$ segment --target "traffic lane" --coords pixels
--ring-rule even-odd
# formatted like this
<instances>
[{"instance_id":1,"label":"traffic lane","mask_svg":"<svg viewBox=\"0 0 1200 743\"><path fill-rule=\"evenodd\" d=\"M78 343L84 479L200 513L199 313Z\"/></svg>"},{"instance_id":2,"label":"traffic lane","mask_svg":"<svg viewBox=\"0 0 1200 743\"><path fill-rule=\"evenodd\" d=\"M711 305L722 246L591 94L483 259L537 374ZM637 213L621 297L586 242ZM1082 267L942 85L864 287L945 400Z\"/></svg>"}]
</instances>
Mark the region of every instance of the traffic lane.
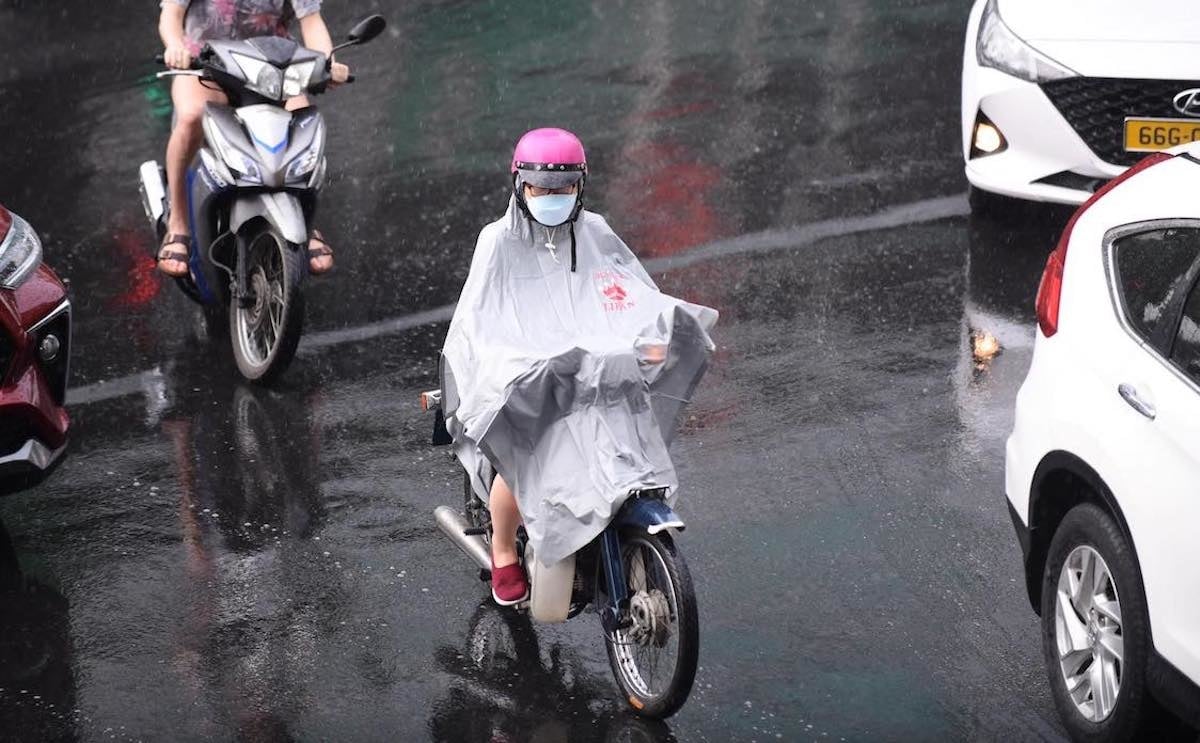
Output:
<instances>
[{"instance_id":1,"label":"traffic lane","mask_svg":"<svg viewBox=\"0 0 1200 743\"><path fill-rule=\"evenodd\" d=\"M700 396L715 395L749 425L709 431L695 457L679 457L693 466L720 461L702 476L707 501L688 500L684 516L707 519L719 492L737 505L725 518L704 524L722 545L738 541L737 558L705 569L706 581L729 585L708 598L724 604L714 621L732 613L757 630L738 648L744 655L720 675L749 680L762 696L786 687L815 728L863 739L1054 739L1061 734L1042 672L1038 627L1025 596L1019 553L1003 501L1003 438L1011 427L1012 399L1029 359L1019 351L996 356L982 373L975 365L969 341L968 299L988 294L988 287L968 282L966 234L962 222L847 238L805 253L803 262L736 273L741 292L727 304L750 308L745 322L721 327L741 350L733 387L717 372ZM792 669L769 664L773 657L795 658ZM720 643L727 645L740 627L728 626ZM1031 304L1036 273L1023 291Z\"/></svg>"},{"instance_id":2,"label":"traffic lane","mask_svg":"<svg viewBox=\"0 0 1200 743\"><path fill-rule=\"evenodd\" d=\"M308 353L300 371L281 392L233 385L231 371L202 347L165 365L160 386L77 409L77 449L50 483L0 504L21 558L50 572L70 608L79 732L125 728L131 736L189 730L200 736L273 729L316 735L396 735L417 740L482 735L480 696L493 700L484 717L502 730L567 730L572 740L604 740L628 728L594 618L580 618L559 627L509 628L507 616L479 609L487 592L468 563L433 527L431 509L460 498L459 472L443 451L428 446L431 421L416 412L416 393L434 383L432 362L445 327L431 326ZM972 280L967 258L981 251L960 219L881 232L863 233L755 257L716 259L659 277L666 287L724 310L714 364L685 423L675 454L684 487L680 508L690 527L679 540L695 576L702 614L702 660L692 700L650 739L718 740L782 737L1055 739L1059 731L1043 677L1037 627L1020 582L1020 556L1003 504L1002 439L1011 424L1011 405L979 422L972 406L1005 388L1011 396L1027 362L1006 351L979 375L970 352L966 301L989 291ZM8 694L4 705L29 706Z\"/></svg>"}]
</instances>

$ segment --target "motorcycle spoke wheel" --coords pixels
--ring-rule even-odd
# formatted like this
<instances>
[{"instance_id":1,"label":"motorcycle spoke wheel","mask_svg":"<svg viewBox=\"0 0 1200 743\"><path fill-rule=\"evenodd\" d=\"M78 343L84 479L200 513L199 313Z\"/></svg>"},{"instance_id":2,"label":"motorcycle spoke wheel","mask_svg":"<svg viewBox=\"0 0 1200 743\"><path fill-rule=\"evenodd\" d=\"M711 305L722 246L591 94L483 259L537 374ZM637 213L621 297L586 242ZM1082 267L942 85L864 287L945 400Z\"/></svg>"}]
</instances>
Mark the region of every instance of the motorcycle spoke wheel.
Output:
<instances>
[{"instance_id":1,"label":"motorcycle spoke wheel","mask_svg":"<svg viewBox=\"0 0 1200 743\"><path fill-rule=\"evenodd\" d=\"M685 564L668 537L630 530L621 534L622 554L629 605L630 624L605 639L615 677L634 709L648 717L667 717L681 707L690 692L698 660L698 623L693 586Z\"/></svg>"}]
</instances>

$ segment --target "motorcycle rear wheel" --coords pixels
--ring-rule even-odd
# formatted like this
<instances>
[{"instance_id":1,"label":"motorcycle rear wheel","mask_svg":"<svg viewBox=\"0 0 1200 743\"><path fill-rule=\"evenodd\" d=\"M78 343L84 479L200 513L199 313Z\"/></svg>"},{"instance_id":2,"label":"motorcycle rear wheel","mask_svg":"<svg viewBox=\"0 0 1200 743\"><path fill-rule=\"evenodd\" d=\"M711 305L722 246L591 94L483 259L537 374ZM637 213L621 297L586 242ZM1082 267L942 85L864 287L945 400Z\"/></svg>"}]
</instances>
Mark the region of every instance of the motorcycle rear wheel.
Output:
<instances>
[{"instance_id":1,"label":"motorcycle rear wheel","mask_svg":"<svg viewBox=\"0 0 1200 743\"><path fill-rule=\"evenodd\" d=\"M641 716L661 720L676 713L687 700L694 682L698 661L699 639L697 608L694 589L687 566L671 538L665 533L652 535L641 529L625 529L619 534L633 624L605 638L608 657L615 678L630 705Z\"/></svg>"},{"instance_id":2,"label":"motorcycle rear wheel","mask_svg":"<svg viewBox=\"0 0 1200 743\"><path fill-rule=\"evenodd\" d=\"M246 236L240 259L247 261L247 288L252 300L251 307L243 307L236 297L230 301L229 323L234 358L241 373L247 380L266 384L276 380L287 368L294 357L302 331L304 316L304 297L300 287L307 272L307 264L302 247L288 243L266 224L261 224Z\"/></svg>"}]
</instances>

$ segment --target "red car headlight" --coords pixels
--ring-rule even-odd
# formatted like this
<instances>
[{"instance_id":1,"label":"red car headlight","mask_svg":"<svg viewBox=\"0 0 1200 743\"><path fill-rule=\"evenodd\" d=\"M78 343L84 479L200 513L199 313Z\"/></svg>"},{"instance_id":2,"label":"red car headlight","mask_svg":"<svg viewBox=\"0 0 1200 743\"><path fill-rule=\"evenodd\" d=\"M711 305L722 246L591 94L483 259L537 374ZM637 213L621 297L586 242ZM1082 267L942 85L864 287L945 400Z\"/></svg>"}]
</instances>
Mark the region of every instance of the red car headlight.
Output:
<instances>
[{"instance_id":1,"label":"red car headlight","mask_svg":"<svg viewBox=\"0 0 1200 743\"><path fill-rule=\"evenodd\" d=\"M16 289L37 268L42 258L42 243L33 228L23 219L15 214L11 214L12 220L9 230L0 243L0 288Z\"/></svg>"}]
</instances>

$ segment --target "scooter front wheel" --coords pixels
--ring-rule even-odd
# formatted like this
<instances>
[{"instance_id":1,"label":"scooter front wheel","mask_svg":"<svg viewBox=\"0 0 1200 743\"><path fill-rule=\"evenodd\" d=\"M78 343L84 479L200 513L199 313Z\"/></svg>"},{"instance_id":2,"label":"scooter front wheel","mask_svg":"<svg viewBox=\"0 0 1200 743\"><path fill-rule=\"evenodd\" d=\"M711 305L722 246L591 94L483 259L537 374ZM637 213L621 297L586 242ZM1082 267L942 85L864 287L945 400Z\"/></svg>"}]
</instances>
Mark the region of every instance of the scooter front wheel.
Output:
<instances>
[{"instance_id":1,"label":"scooter front wheel","mask_svg":"<svg viewBox=\"0 0 1200 743\"><path fill-rule=\"evenodd\" d=\"M304 298L300 287L307 272L307 264L301 247L289 243L264 224L247 236L239 260L246 260L246 269L248 301L244 303L234 296L230 303L230 332L234 356L240 372L247 380L268 383L279 377L287 368L294 356L302 331L304 312Z\"/></svg>"},{"instance_id":2,"label":"scooter front wheel","mask_svg":"<svg viewBox=\"0 0 1200 743\"><path fill-rule=\"evenodd\" d=\"M624 529L620 535L622 558L630 607L630 625L606 638L606 646L613 673L629 704L642 716L658 719L666 718L678 711L686 701L693 685L698 662L699 637L697 608L694 590L687 566L671 538L665 533L651 535L640 529Z\"/></svg>"}]
</instances>

